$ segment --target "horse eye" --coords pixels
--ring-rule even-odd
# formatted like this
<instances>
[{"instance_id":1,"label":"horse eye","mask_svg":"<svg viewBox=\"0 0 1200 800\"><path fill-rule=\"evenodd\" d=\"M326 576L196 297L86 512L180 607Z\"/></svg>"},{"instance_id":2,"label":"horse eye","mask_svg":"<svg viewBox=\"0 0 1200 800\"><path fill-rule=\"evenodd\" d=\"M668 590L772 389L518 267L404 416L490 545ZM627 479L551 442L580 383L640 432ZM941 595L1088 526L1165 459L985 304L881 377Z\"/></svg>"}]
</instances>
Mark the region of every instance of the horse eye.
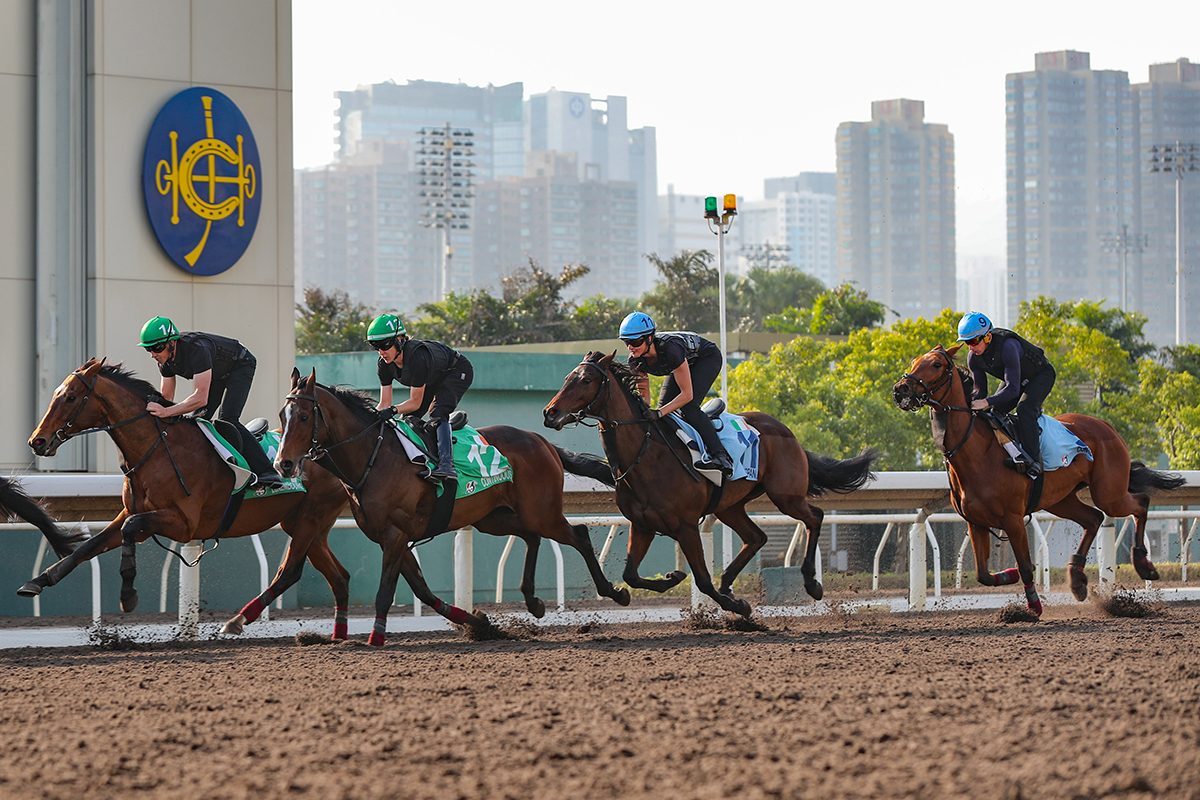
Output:
<instances>
[{"instance_id":1,"label":"horse eye","mask_svg":"<svg viewBox=\"0 0 1200 800\"><path fill-rule=\"evenodd\" d=\"M309 415L305 414L301 414L300 417L300 421L303 422L307 422L309 418Z\"/></svg>"},{"instance_id":2,"label":"horse eye","mask_svg":"<svg viewBox=\"0 0 1200 800\"><path fill-rule=\"evenodd\" d=\"M68 395L66 398L66 402L71 403L75 402L76 398L74 395Z\"/></svg>"}]
</instances>

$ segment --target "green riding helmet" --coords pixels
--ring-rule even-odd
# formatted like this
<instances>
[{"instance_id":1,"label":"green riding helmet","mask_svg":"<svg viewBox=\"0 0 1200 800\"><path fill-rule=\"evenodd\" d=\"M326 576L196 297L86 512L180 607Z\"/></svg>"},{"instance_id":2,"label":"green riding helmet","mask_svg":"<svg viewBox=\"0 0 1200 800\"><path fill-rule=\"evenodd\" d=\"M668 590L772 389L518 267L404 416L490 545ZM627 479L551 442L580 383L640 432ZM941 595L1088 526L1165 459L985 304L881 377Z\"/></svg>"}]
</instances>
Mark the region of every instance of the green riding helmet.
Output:
<instances>
[{"instance_id":1,"label":"green riding helmet","mask_svg":"<svg viewBox=\"0 0 1200 800\"><path fill-rule=\"evenodd\" d=\"M149 347L169 341L179 339L180 335L178 329L170 319L162 316L156 316L147 321L143 326L141 330L139 346L144 347Z\"/></svg>"},{"instance_id":2,"label":"green riding helmet","mask_svg":"<svg viewBox=\"0 0 1200 800\"><path fill-rule=\"evenodd\" d=\"M406 328L398 316L389 313L378 316L371 323L367 332L366 340L370 342L379 341L385 341L401 335L407 335Z\"/></svg>"}]
</instances>

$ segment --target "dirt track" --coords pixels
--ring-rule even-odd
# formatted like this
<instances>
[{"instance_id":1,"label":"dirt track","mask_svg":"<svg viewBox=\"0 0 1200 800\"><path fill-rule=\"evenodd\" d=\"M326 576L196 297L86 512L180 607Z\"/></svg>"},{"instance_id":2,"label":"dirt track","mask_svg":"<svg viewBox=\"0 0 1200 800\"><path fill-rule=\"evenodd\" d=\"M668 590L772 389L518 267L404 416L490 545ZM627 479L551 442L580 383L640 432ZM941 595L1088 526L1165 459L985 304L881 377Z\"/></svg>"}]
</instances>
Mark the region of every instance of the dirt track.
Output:
<instances>
[{"instance_id":1,"label":"dirt track","mask_svg":"<svg viewBox=\"0 0 1200 800\"><path fill-rule=\"evenodd\" d=\"M995 612L839 616L766 621L766 632L737 632L676 625L604 626L513 633L530 638L473 643L456 634L393 635L385 648L248 641L153 645L133 652L87 649L0 651L0 798L576 798L989 798L1200 798L1200 605L1171 603L1158 618L1109 618L1090 605L1049 608L1042 623L1000 623Z\"/></svg>"}]
</instances>

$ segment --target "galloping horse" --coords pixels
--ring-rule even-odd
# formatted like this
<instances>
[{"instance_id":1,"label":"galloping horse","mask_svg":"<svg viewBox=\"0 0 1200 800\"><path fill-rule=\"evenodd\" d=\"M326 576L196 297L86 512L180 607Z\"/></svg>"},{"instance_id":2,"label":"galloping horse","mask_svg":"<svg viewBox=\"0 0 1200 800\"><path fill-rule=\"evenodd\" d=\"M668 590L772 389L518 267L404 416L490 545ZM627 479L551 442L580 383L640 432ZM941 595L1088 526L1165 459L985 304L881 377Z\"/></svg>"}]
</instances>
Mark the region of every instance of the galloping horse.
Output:
<instances>
[{"instance_id":1,"label":"galloping horse","mask_svg":"<svg viewBox=\"0 0 1200 800\"><path fill-rule=\"evenodd\" d=\"M610 485L615 483L617 505L631 523L627 562L623 577L627 585L662 592L678 584L686 575L678 570L661 579L642 578L637 572L656 532L661 532L677 541L689 564L696 586L724 609L748 617L752 612L748 602L732 597L732 582L768 538L744 510L747 502L765 493L781 511L806 524L809 534L802 570L807 594L820 600L824 590L815 577L815 556L824 512L807 501L828 491L847 492L859 488L873 477L870 468L876 456L871 450L842 461L810 453L802 448L789 428L769 415L752 411L741 415L759 434L759 479L728 481L714 515L737 532L744 545L723 573L719 590L714 588L699 536L699 524L716 487L692 473L688 448L662 425L645 417L648 408L636 389L636 375L610 355L592 351L566 378L563 387L543 410L545 426L560 430L565 424L589 418L598 420L603 448L612 469Z\"/></svg>"},{"instance_id":2,"label":"galloping horse","mask_svg":"<svg viewBox=\"0 0 1200 800\"><path fill-rule=\"evenodd\" d=\"M586 525L571 525L562 514L563 468L558 450L539 435L507 426L491 426L477 429L510 463L513 478L455 500L452 515L440 530L426 531L435 510L436 486L418 477L421 467L410 460L397 436L386 429L372 399L361 393L317 384L314 370L306 379L293 369L291 391L281 412L283 436L275 464L283 476L291 476L306 460L317 460L339 476L349 491L351 507L360 529L383 548L383 567L376 602L376 621L367 643L378 646L385 642L387 617L401 573L417 597L451 622L479 628L488 624L485 616L471 613L440 600L429 590L412 549L423 538L470 525L481 531L499 536L516 535L526 542L526 557L521 588L529 612L539 619L545 613L544 601L534 595L536 556L542 537L576 548L584 558L599 593L624 606L631 602L628 589L617 590L605 577L594 552Z\"/></svg>"},{"instance_id":3,"label":"galloping horse","mask_svg":"<svg viewBox=\"0 0 1200 800\"><path fill-rule=\"evenodd\" d=\"M19 595L33 597L55 584L82 562L121 545L121 609L133 612L139 599L133 584L136 574L136 544L156 535L183 543L215 536L233 490L234 476L193 419L160 420L146 412L147 401L165 402L156 389L120 367L91 359L67 377L56 390L47 411L30 438L29 445L38 456L52 456L67 439L92 432L107 431L120 453L125 480L122 495L123 509L107 527L18 590ZM244 624L256 620L271 601L299 579L306 556L328 581L336 602L334 639L347 638L348 590L349 574L330 549L326 537L347 497L338 480L321 468L313 468L302 476L307 491L246 498L231 528L221 538L240 537L260 532L279 524L291 537L286 556L269 587L226 625L225 632L240 633Z\"/></svg>"},{"instance_id":4,"label":"galloping horse","mask_svg":"<svg viewBox=\"0 0 1200 800\"><path fill-rule=\"evenodd\" d=\"M893 398L901 410L914 411L929 406L934 440L946 459L953 507L968 523L979 583L988 586L1008 585L1022 579L1029 609L1040 616L1043 607L1037 594L1024 519L1033 482L1004 465L1005 453L988 423L976 424L976 413L969 409L973 383L969 374L953 362L961 344L947 349L940 346L912 361L908 372L893 387ZM1131 462L1127 446L1107 421L1073 413L1055 417L1090 448L1094 461L1078 454L1069 465L1045 472L1043 493L1036 507L1080 524L1085 534L1069 565L1071 591L1079 602L1087 598L1087 578L1083 569L1088 551L1106 513L1116 519L1133 515L1137 523L1131 560L1139 576L1148 581L1160 578L1144 544L1150 489L1169 490L1183 486L1183 477L1150 469L1139 462ZM989 572L990 530L1003 529L1010 541L1018 566L998 573ZM1082 503L1076 492L1087 485L1097 508Z\"/></svg>"},{"instance_id":5,"label":"galloping horse","mask_svg":"<svg viewBox=\"0 0 1200 800\"><path fill-rule=\"evenodd\" d=\"M59 558L68 556L76 546L87 538L85 534L78 532L69 533L61 529L43 508L25 493L17 481L0 477L0 520L18 517L35 526L41 531Z\"/></svg>"}]
</instances>

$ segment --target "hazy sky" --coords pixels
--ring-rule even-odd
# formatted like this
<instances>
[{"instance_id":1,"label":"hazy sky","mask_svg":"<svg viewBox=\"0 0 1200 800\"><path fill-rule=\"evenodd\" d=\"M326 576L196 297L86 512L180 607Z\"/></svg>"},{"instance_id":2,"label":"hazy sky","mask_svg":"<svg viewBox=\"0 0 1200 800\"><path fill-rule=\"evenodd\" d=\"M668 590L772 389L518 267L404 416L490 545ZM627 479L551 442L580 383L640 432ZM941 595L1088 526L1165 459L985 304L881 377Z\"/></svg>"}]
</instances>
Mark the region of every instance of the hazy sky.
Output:
<instances>
[{"instance_id":1,"label":"hazy sky","mask_svg":"<svg viewBox=\"0 0 1200 800\"><path fill-rule=\"evenodd\" d=\"M736 194L761 199L763 178L835 169L835 136L838 123L870 119L870 101L903 97L925 101L926 121L947 124L956 141L958 257L990 256L1004 259L1004 85L1006 73L1032 70L1034 52L1070 49L1090 52L1092 69L1126 70L1132 83L1147 81L1148 65L1185 57L1200 62L1200 12L1194 4L1173 0L1150 4L1048 0L999 3L939 2L802 2L619 0L591 3L534 0L435 2L402 0L293 0L294 160L298 168L332 161L333 92L375 82L425 79L481 86L522 81L526 94L556 89L628 97L629 126L657 128L659 189L692 194Z\"/></svg>"}]
</instances>

